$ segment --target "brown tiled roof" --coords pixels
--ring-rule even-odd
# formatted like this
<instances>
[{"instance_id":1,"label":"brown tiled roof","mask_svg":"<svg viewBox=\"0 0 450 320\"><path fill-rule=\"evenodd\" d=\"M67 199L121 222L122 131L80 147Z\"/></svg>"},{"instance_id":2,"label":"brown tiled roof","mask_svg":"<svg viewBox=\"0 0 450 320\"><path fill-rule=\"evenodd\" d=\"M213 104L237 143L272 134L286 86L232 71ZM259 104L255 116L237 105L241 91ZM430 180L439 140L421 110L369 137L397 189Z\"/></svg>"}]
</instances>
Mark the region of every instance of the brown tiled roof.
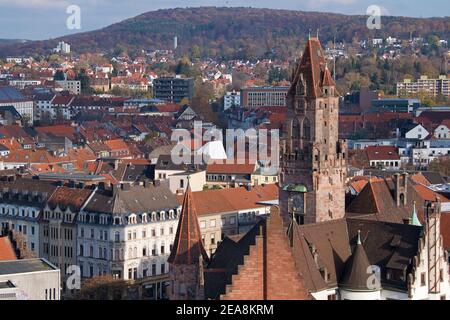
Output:
<instances>
[{"instance_id":1,"label":"brown tiled roof","mask_svg":"<svg viewBox=\"0 0 450 320\"><path fill-rule=\"evenodd\" d=\"M71 188L63 186L57 188L48 201L48 205L52 208L58 207L63 210L70 208L72 212L79 211L84 204L88 199L91 194L92 194L93 190L89 189L85 189Z\"/></svg>"},{"instance_id":2,"label":"brown tiled roof","mask_svg":"<svg viewBox=\"0 0 450 320\"><path fill-rule=\"evenodd\" d=\"M411 175L411 179L416 183L421 184L429 187L430 183L423 174L419 172L420 173L418 173Z\"/></svg>"},{"instance_id":3,"label":"brown tiled roof","mask_svg":"<svg viewBox=\"0 0 450 320\"><path fill-rule=\"evenodd\" d=\"M76 138L76 130L74 127L67 125L56 125L52 126L48 126L38 127L33 128L39 133L44 133L51 134L55 136L59 136L66 137L71 140L74 141Z\"/></svg>"},{"instance_id":4,"label":"brown tiled roof","mask_svg":"<svg viewBox=\"0 0 450 320\"><path fill-rule=\"evenodd\" d=\"M14 249L8 237L4 236L6 237L0 237L0 261L17 260L17 257Z\"/></svg>"},{"instance_id":5,"label":"brown tiled roof","mask_svg":"<svg viewBox=\"0 0 450 320\"><path fill-rule=\"evenodd\" d=\"M238 210L242 210L266 207L261 202L278 200L278 186L274 184L254 187L248 190L244 187L213 190L207 190L195 192L192 193L198 216L226 212L233 212ZM178 196L178 201L182 203L183 196Z\"/></svg>"},{"instance_id":6,"label":"brown tiled roof","mask_svg":"<svg viewBox=\"0 0 450 320\"><path fill-rule=\"evenodd\" d=\"M397 151L397 148L393 146L370 146L366 148L366 150L367 156L369 160L400 160L400 157Z\"/></svg>"},{"instance_id":7,"label":"brown tiled roof","mask_svg":"<svg viewBox=\"0 0 450 320\"><path fill-rule=\"evenodd\" d=\"M255 170L255 164L237 164L215 163L210 163L212 164L208 164L206 171L210 174L252 174Z\"/></svg>"},{"instance_id":8,"label":"brown tiled roof","mask_svg":"<svg viewBox=\"0 0 450 320\"><path fill-rule=\"evenodd\" d=\"M328 76L324 77L326 66L325 54L324 53L321 45L319 39L314 37L309 39L303 54L299 65L298 65L292 85L289 91L294 93L296 86L299 82L301 75L303 75L304 82L307 87L306 92L307 96L311 98L317 98L323 96L323 92L320 90L323 82L323 80L329 81Z\"/></svg>"},{"instance_id":9,"label":"brown tiled roof","mask_svg":"<svg viewBox=\"0 0 450 320\"><path fill-rule=\"evenodd\" d=\"M173 248L167 262L171 264L180 265L187 265L199 263L199 258L202 257L206 261L210 261L203 246L203 244L196 210L191 191L189 183L185 194L174 243Z\"/></svg>"},{"instance_id":10,"label":"brown tiled roof","mask_svg":"<svg viewBox=\"0 0 450 320\"><path fill-rule=\"evenodd\" d=\"M104 142L105 145L109 147L112 151L121 150L128 150L128 146L124 141L120 139L115 139L117 140L109 140Z\"/></svg>"}]
</instances>

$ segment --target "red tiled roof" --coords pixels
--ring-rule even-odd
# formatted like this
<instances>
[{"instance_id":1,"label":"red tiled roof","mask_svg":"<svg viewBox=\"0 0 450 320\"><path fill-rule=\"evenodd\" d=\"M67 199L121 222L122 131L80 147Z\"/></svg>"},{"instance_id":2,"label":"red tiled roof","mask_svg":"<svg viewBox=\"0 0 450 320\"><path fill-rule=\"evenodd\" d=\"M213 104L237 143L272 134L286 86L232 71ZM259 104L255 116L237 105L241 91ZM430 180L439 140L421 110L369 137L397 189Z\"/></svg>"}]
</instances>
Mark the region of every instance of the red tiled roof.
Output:
<instances>
[{"instance_id":1,"label":"red tiled roof","mask_svg":"<svg viewBox=\"0 0 450 320\"><path fill-rule=\"evenodd\" d=\"M128 150L128 146L124 141L120 139L115 139L117 140L109 140L104 142L105 145L109 147L112 151L121 150Z\"/></svg>"},{"instance_id":2,"label":"red tiled roof","mask_svg":"<svg viewBox=\"0 0 450 320\"><path fill-rule=\"evenodd\" d=\"M0 261L14 260L18 260L16 255L13 247L8 237L0 237Z\"/></svg>"},{"instance_id":3,"label":"red tiled roof","mask_svg":"<svg viewBox=\"0 0 450 320\"><path fill-rule=\"evenodd\" d=\"M75 140L76 136L76 129L73 127L69 125L55 125L53 126L52 126L35 127L35 130L39 133L54 134L52 135L66 137L71 140Z\"/></svg>"},{"instance_id":4,"label":"red tiled roof","mask_svg":"<svg viewBox=\"0 0 450 320\"><path fill-rule=\"evenodd\" d=\"M69 95L67 96L55 96L53 100L52 99L52 104L55 105L69 105L74 98L74 96Z\"/></svg>"},{"instance_id":5,"label":"red tiled roof","mask_svg":"<svg viewBox=\"0 0 450 320\"><path fill-rule=\"evenodd\" d=\"M400 160L400 157L397 151L397 148L393 146L370 146L366 148L366 150L367 156L369 160Z\"/></svg>"},{"instance_id":6,"label":"red tiled roof","mask_svg":"<svg viewBox=\"0 0 450 320\"><path fill-rule=\"evenodd\" d=\"M230 212L249 209L260 208L266 206L260 203L266 201L273 201L278 199L278 185L274 184L254 187L248 190L244 187L238 188L233 188L214 190L206 190L192 193L198 216L225 212ZM180 203L183 201L183 196L177 196Z\"/></svg>"},{"instance_id":7,"label":"red tiled roof","mask_svg":"<svg viewBox=\"0 0 450 320\"><path fill-rule=\"evenodd\" d=\"M206 171L207 173L212 174L214 173L219 174L252 174L255 170L255 164L236 164L216 163L211 163L213 164L208 164Z\"/></svg>"},{"instance_id":8,"label":"red tiled roof","mask_svg":"<svg viewBox=\"0 0 450 320\"><path fill-rule=\"evenodd\" d=\"M195 206L190 186L188 185L183 201L181 214L180 215L179 222L172 251L168 259L169 264L183 265L196 264L198 263L201 255L205 261L210 261L203 246L202 238L197 215L196 204Z\"/></svg>"}]
</instances>

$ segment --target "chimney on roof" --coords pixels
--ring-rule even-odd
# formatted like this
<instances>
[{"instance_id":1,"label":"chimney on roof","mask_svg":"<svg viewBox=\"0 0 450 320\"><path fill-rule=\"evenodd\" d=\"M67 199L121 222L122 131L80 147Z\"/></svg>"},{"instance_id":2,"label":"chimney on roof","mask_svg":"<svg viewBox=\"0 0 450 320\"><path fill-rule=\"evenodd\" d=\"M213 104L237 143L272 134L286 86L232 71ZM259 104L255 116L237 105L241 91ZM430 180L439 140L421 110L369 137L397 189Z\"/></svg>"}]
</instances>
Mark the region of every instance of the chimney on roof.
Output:
<instances>
[{"instance_id":1,"label":"chimney on roof","mask_svg":"<svg viewBox=\"0 0 450 320\"><path fill-rule=\"evenodd\" d=\"M122 182L121 187L123 191L127 191L131 190L131 184L129 183L123 183Z\"/></svg>"},{"instance_id":2,"label":"chimney on roof","mask_svg":"<svg viewBox=\"0 0 450 320\"><path fill-rule=\"evenodd\" d=\"M397 173L396 172L394 180L395 182L395 194L396 202L397 206L405 206L407 203L407 186L408 172L407 174L406 172L401 174Z\"/></svg>"},{"instance_id":3,"label":"chimney on roof","mask_svg":"<svg viewBox=\"0 0 450 320\"><path fill-rule=\"evenodd\" d=\"M147 179L146 178L143 182L144 189L145 188L149 188L151 184L151 182Z\"/></svg>"},{"instance_id":4,"label":"chimney on roof","mask_svg":"<svg viewBox=\"0 0 450 320\"><path fill-rule=\"evenodd\" d=\"M114 164L113 162L114 168L114 170L118 170L120 161L119 159L114 159Z\"/></svg>"}]
</instances>

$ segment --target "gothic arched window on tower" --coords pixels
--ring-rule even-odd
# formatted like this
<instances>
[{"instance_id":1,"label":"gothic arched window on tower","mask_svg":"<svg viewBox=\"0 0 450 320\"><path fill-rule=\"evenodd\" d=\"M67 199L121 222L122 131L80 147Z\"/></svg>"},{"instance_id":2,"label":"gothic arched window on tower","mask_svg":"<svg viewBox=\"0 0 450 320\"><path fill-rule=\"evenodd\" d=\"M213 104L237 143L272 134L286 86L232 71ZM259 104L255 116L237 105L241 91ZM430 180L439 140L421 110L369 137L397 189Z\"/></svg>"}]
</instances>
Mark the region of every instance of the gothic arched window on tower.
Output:
<instances>
[{"instance_id":1,"label":"gothic arched window on tower","mask_svg":"<svg viewBox=\"0 0 450 320\"><path fill-rule=\"evenodd\" d=\"M295 118L292 123L292 138L298 139L299 137L300 139L300 124L298 119L296 118Z\"/></svg>"},{"instance_id":2,"label":"gothic arched window on tower","mask_svg":"<svg viewBox=\"0 0 450 320\"><path fill-rule=\"evenodd\" d=\"M300 78L297 83L296 88L296 95L302 96L305 95L305 88L303 76L304 75L300 75Z\"/></svg>"},{"instance_id":3,"label":"gothic arched window on tower","mask_svg":"<svg viewBox=\"0 0 450 320\"><path fill-rule=\"evenodd\" d=\"M308 140L311 138L310 132L311 130L310 122L308 118L304 118L303 123L303 139Z\"/></svg>"}]
</instances>

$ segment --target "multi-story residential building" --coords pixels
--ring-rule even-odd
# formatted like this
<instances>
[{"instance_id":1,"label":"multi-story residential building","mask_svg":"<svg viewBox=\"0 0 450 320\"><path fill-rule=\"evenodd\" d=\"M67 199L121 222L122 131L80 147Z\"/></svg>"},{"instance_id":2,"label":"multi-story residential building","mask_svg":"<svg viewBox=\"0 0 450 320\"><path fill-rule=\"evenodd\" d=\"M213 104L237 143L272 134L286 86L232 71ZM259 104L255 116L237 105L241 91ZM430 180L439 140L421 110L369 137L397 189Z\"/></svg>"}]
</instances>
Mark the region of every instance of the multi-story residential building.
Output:
<instances>
[{"instance_id":1,"label":"multi-story residential building","mask_svg":"<svg viewBox=\"0 0 450 320\"><path fill-rule=\"evenodd\" d=\"M35 121L46 120L51 120L53 117L52 105L52 101L55 96L54 94L40 94L38 95L37 95L33 98L34 102L34 119Z\"/></svg>"},{"instance_id":2,"label":"multi-story residential building","mask_svg":"<svg viewBox=\"0 0 450 320\"><path fill-rule=\"evenodd\" d=\"M91 277L107 273L113 275L116 279L134 280L163 275L168 272L167 259L174 240L180 208L176 198L169 189L145 182L143 186L139 186L128 184L117 185L111 190L97 190L87 204L81 211L78 217L77 251L78 257L77 261L82 271L82 277Z\"/></svg>"},{"instance_id":3,"label":"multi-story residential building","mask_svg":"<svg viewBox=\"0 0 450 320\"><path fill-rule=\"evenodd\" d=\"M20 233L24 236L27 250L36 256L40 256L41 249L40 242L40 233L41 225L39 223L45 203L55 191L56 187L53 183L47 181L43 181L28 179L13 179L13 181L0 181L0 218L2 229L10 230Z\"/></svg>"},{"instance_id":4,"label":"multi-story residential building","mask_svg":"<svg viewBox=\"0 0 450 320\"><path fill-rule=\"evenodd\" d=\"M9 80L9 85L10 85L20 90L21 90L29 86L37 86L41 85L42 81L40 80L22 79L12 79L14 80Z\"/></svg>"},{"instance_id":5,"label":"multi-story residential building","mask_svg":"<svg viewBox=\"0 0 450 320\"><path fill-rule=\"evenodd\" d=\"M366 151L368 161L371 168L398 170L401 164L400 157L396 147L394 146L370 146L365 149Z\"/></svg>"},{"instance_id":6,"label":"multi-story residential building","mask_svg":"<svg viewBox=\"0 0 450 320\"><path fill-rule=\"evenodd\" d=\"M206 181L209 186L218 186L227 188L232 187L247 186L252 184L252 175L256 169L256 164L236 164L216 163L212 163L207 166L206 173Z\"/></svg>"},{"instance_id":7,"label":"multi-story residential building","mask_svg":"<svg viewBox=\"0 0 450 320\"><path fill-rule=\"evenodd\" d=\"M58 80L60 81L55 81L57 85L61 87L63 91L68 91L73 94L78 95L81 93L81 81L77 80Z\"/></svg>"},{"instance_id":8,"label":"multi-story residential building","mask_svg":"<svg viewBox=\"0 0 450 320\"><path fill-rule=\"evenodd\" d=\"M450 119L444 119L441 123L434 131L434 137L440 139L450 139Z\"/></svg>"},{"instance_id":9,"label":"multi-story residential building","mask_svg":"<svg viewBox=\"0 0 450 320\"><path fill-rule=\"evenodd\" d=\"M60 268L64 291L66 288L64 280L71 275L71 266L77 265L77 220L78 214L85 204L94 194L94 190L73 187L59 186L49 199L46 204L41 222L40 234L41 250L41 256Z\"/></svg>"},{"instance_id":10,"label":"multi-story residential building","mask_svg":"<svg viewBox=\"0 0 450 320\"><path fill-rule=\"evenodd\" d=\"M226 110L234 106L237 107L241 105L241 94L240 92L232 91L231 92L227 92L224 96L223 109Z\"/></svg>"},{"instance_id":11,"label":"multi-story residential building","mask_svg":"<svg viewBox=\"0 0 450 320\"><path fill-rule=\"evenodd\" d=\"M71 52L71 48L70 44L66 43L64 41L60 41L57 46L52 50L57 53L62 53L67 54Z\"/></svg>"},{"instance_id":12,"label":"multi-story residential building","mask_svg":"<svg viewBox=\"0 0 450 320\"><path fill-rule=\"evenodd\" d=\"M289 87L282 86L264 87L258 87L246 87L241 89L240 97L241 107L246 108L271 107L286 107L286 97Z\"/></svg>"},{"instance_id":13,"label":"multi-story residential building","mask_svg":"<svg viewBox=\"0 0 450 320\"><path fill-rule=\"evenodd\" d=\"M153 81L154 97L157 99L161 99L170 102L180 103L185 97L191 103L193 96L194 92L193 87L194 82L193 78L182 78L179 76L175 77L162 77L158 78Z\"/></svg>"},{"instance_id":14,"label":"multi-story residential building","mask_svg":"<svg viewBox=\"0 0 450 320\"><path fill-rule=\"evenodd\" d=\"M399 96L411 94L417 94L421 93L431 97L435 97L439 95L450 97L450 78L444 75L436 79L429 79L427 76L423 75L415 82L410 79L404 79L403 82L397 82L397 95Z\"/></svg>"},{"instance_id":15,"label":"multi-story residential building","mask_svg":"<svg viewBox=\"0 0 450 320\"><path fill-rule=\"evenodd\" d=\"M0 88L0 106L13 106L21 116L31 123L33 122L33 101L26 97L15 88L10 86L4 86Z\"/></svg>"}]
</instances>

